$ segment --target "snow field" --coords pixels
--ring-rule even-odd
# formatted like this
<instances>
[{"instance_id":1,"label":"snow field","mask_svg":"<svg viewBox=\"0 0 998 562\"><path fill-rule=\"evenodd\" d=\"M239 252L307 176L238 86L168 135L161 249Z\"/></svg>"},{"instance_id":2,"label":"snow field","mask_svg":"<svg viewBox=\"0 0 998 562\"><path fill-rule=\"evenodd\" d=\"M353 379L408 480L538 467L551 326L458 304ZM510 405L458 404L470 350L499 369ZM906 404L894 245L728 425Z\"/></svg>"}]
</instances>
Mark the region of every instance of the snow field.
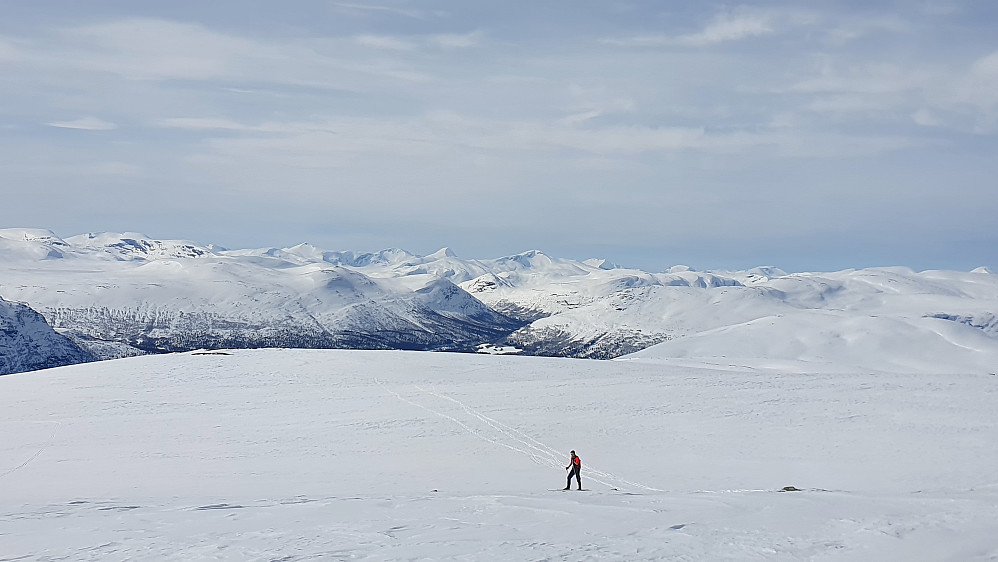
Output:
<instances>
[{"instance_id":1,"label":"snow field","mask_svg":"<svg viewBox=\"0 0 998 562\"><path fill-rule=\"evenodd\" d=\"M984 374L872 373L858 369L837 373L783 373L730 365L717 366L633 360L608 362L522 357L393 352L290 350L238 350L223 353L148 356L0 377L0 559L153 560L465 559L608 560L992 560L998 557L998 452L997 377ZM570 448L582 456L584 492L562 492ZM803 492L776 492L789 484Z\"/></svg>"}]
</instances>

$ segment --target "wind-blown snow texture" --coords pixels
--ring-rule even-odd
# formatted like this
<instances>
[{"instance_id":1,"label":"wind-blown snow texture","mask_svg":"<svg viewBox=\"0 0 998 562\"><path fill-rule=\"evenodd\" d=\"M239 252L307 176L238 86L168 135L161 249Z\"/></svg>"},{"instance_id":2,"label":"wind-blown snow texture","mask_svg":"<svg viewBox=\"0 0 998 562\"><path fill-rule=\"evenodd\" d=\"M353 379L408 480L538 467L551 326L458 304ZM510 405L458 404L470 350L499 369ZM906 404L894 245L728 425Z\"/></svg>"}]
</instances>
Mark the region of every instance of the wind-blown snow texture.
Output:
<instances>
[{"instance_id":1,"label":"wind-blown snow texture","mask_svg":"<svg viewBox=\"0 0 998 562\"><path fill-rule=\"evenodd\" d=\"M22 304L8 302L0 297L0 375L92 361L96 358L84 351L62 335L57 334L45 321L39 313Z\"/></svg>"},{"instance_id":2,"label":"wind-blown snow texture","mask_svg":"<svg viewBox=\"0 0 998 562\"><path fill-rule=\"evenodd\" d=\"M981 268L973 272L927 271L893 268L791 274L769 267L740 272L697 272L677 265L663 274L616 268L602 260L577 261L553 258L537 251L491 260L460 259L446 249L422 258L397 249L368 254L324 251L306 244L284 249L229 250L187 242L153 240L139 234L91 234L62 239L45 230L0 229L0 258L4 265L0 296L26 303L43 314L50 324L102 359L138 353L221 348L285 347L487 351L608 359L650 348L645 357L694 358L760 358L785 364L801 361L834 368L835 361L868 362L874 370L919 369L925 361L941 355L956 372L992 372L991 355L998 345L998 277Z\"/></svg>"},{"instance_id":3,"label":"wind-blown snow texture","mask_svg":"<svg viewBox=\"0 0 998 562\"><path fill-rule=\"evenodd\" d=\"M445 560L985 560L998 558L998 447L998 378L987 374L875 373L849 367L833 373L795 373L736 366L677 365L639 359L605 361L385 351L303 350L237 350L138 357L0 377L0 513L3 558L15 560ZM581 454L585 492L561 492L570 448ZM789 485L802 491L776 492Z\"/></svg>"}]
</instances>

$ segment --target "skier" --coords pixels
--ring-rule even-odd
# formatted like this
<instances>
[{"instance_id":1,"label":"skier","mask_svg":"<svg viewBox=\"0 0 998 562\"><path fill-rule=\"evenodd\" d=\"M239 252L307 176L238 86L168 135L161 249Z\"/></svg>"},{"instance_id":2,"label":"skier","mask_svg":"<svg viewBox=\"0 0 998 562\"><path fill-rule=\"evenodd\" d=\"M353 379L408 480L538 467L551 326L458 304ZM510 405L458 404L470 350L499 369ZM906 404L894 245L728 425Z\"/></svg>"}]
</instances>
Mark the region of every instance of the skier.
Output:
<instances>
[{"instance_id":1,"label":"skier","mask_svg":"<svg viewBox=\"0 0 998 562\"><path fill-rule=\"evenodd\" d=\"M581 490L581 478L580 474L581 468L581 460L573 449L570 453L571 456L570 465L566 467L566 470L570 470L564 490L569 490L573 475L576 478L578 486L578 490Z\"/></svg>"}]
</instances>

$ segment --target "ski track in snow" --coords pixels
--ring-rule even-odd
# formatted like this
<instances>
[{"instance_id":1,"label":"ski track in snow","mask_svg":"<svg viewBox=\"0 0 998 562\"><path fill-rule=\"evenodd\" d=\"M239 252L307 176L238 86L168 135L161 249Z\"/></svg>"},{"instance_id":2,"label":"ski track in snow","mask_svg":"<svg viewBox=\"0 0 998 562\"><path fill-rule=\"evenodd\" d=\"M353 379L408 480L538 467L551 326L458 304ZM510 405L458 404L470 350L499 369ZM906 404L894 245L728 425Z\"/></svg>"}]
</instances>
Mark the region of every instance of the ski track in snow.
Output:
<instances>
[{"instance_id":1,"label":"ski track in snow","mask_svg":"<svg viewBox=\"0 0 998 562\"><path fill-rule=\"evenodd\" d=\"M53 424L53 429L51 434L45 444L37 450L34 454L18 465L13 467L2 473L0 473L0 478L3 478L27 466L41 455L54 441L57 430L61 422L55 421L48 421L44 422L34 422L37 423L49 423Z\"/></svg>"},{"instance_id":2,"label":"ski track in snow","mask_svg":"<svg viewBox=\"0 0 998 562\"><path fill-rule=\"evenodd\" d=\"M499 436L489 436L481 429L472 427L466 423L450 415L405 397L398 392L389 388L379 379L375 378L375 383L387 392L401 401L424 410L454 423L473 436L491 444L502 447L529 457L536 464L558 468L563 468L557 459L560 455L552 448L542 444L539 447L530 441L537 442L531 438L526 439L518 437L511 432L509 427L483 415L464 404L456 400L433 391L429 391L417 385L413 387L421 393L455 403L466 412L493 430ZM591 476L586 477L612 489L617 489L613 484ZM593 470L598 475L611 479L615 477L605 473Z\"/></svg>"},{"instance_id":3,"label":"ski track in snow","mask_svg":"<svg viewBox=\"0 0 998 562\"><path fill-rule=\"evenodd\" d=\"M450 397L431 390L426 390L416 385L417 389L437 397L454 403L461 407L464 411L485 423L501 434L533 450L542 455L548 465L561 468L559 459L564 457L563 453L529 436L514 428L485 415L462 402ZM624 487L620 484L613 484L591 476L590 472L604 479L622 483L627 486L658 492L665 491L624 479L614 475L600 470L586 463L583 467L583 472L589 480L593 480L614 490ZM532 458L537 459L535 453L528 453Z\"/></svg>"}]
</instances>

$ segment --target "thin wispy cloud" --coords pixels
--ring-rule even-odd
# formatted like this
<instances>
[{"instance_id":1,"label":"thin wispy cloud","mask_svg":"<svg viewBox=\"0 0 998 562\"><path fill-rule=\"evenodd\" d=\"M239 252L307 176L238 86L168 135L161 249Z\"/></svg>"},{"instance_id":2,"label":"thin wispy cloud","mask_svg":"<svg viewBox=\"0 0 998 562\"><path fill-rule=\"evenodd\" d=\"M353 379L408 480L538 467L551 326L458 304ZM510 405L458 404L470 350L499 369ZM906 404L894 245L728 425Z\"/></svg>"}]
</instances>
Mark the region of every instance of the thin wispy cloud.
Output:
<instances>
[{"instance_id":1,"label":"thin wispy cloud","mask_svg":"<svg viewBox=\"0 0 998 562\"><path fill-rule=\"evenodd\" d=\"M612 38L602 39L604 43L622 46L649 47L662 46L703 47L772 34L776 32L776 15L769 12L743 10L725 11L718 14L699 31L692 33L672 35L661 34L641 35L623 38Z\"/></svg>"},{"instance_id":2,"label":"thin wispy cloud","mask_svg":"<svg viewBox=\"0 0 998 562\"><path fill-rule=\"evenodd\" d=\"M972 65L965 84L961 91L961 98L973 105L986 110L993 110L998 104L998 50L975 61Z\"/></svg>"},{"instance_id":3,"label":"thin wispy cloud","mask_svg":"<svg viewBox=\"0 0 998 562\"><path fill-rule=\"evenodd\" d=\"M142 175L143 171L142 167L137 165L125 162L110 161L93 164L83 167L81 171L83 173L101 176L128 178L134 178Z\"/></svg>"},{"instance_id":4,"label":"thin wispy cloud","mask_svg":"<svg viewBox=\"0 0 998 562\"><path fill-rule=\"evenodd\" d=\"M868 118L885 119L891 115L910 120L918 125L979 132L993 129L998 109L998 51L962 65L943 66L922 64L872 63L861 61L843 61L835 65L826 60L817 65L812 74L795 83L773 92L792 94L806 94L812 98L800 108L821 113L863 115Z\"/></svg>"},{"instance_id":5,"label":"thin wispy cloud","mask_svg":"<svg viewBox=\"0 0 998 562\"><path fill-rule=\"evenodd\" d=\"M410 51L415 49L416 47L412 42L391 36L379 35L357 35L354 39L359 45L380 49L384 49L404 51Z\"/></svg>"},{"instance_id":6,"label":"thin wispy cloud","mask_svg":"<svg viewBox=\"0 0 998 562\"><path fill-rule=\"evenodd\" d=\"M95 71L108 72L135 79L206 79L230 77L238 74L250 61L262 59L274 54L269 46L258 42L211 30L201 25L157 19L128 19L64 29L61 34L67 47L75 47L73 51L67 53L72 64Z\"/></svg>"},{"instance_id":7,"label":"thin wispy cloud","mask_svg":"<svg viewBox=\"0 0 998 562\"><path fill-rule=\"evenodd\" d=\"M910 23L894 15L871 16L867 15L863 17L841 22L826 31L829 42L840 45L870 36L903 33L909 33L913 31Z\"/></svg>"},{"instance_id":8,"label":"thin wispy cloud","mask_svg":"<svg viewBox=\"0 0 998 562\"><path fill-rule=\"evenodd\" d=\"M117 128L117 124L95 117L90 116L66 121L55 121L47 123L48 126L59 128L95 131L109 131Z\"/></svg>"},{"instance_id":9,"label":"thin wispy cloud","mask_svg":"<svg viewBox=\"0 0 998 562\"><path fill-rule=\"evenodd\" d=\"M0 62L5 62L9 63L14 62L20 59L21 55L20 51L14 43L1 37L0 38Z\"/></svg>"},{"instance_id":10,"label":"thin wispy cloud","mask_svg":"<svg viewBox=\"0 0 998 562\"><path fill-rule=\"evenodd\" d=\"M775 32L773 17L765 13L722 13L702 30L696 33L677 36L674 41L680 45L695 46L703 46L771 34Z\"/></svg>"},{"instance_id":11,"label":"thin wispy cloud","mask_svg":"<svg viewBox=\"0 0 998 562\"><path fill-rule=\"evenodd\" d=\"M212 140L212 148L231 155L238 153L259 165L276 154L283 158L292 153L299 164L314 156L308 167L319 167L340 161L342 155L365 153L375 155L389 151L397 157L405 154L436 158L455 153L457 149L489 152L542 154L546 152L574 151L595 156L633 156L645 154L677 154L681 153L782 155L787 157L832 158L861 154L876 154L911 147L911 140L875 135L865 137L821 134L797 135L776 129L759 131L709 131L702 127L590 126L588 117L547 121L511 121L488 119L441 111L403 120L360 118L328 118L310 121L247 124L211 118L172 118L157 123L160 127L226 133ZM234 137L228 133L242 133Z\"/></svg>"},{"instance_id":12,"label":"thin wispy cloud","mask_svg":"<svg viewBox=\"0 0 998 562\"><path fill-rule=\"evenodd\" d=\"M185 80L192 81L266 82L274 84L350 90L363 89L369 76L410 82L428 80L431 76L412 67L410 61L381 57L381 51L410 51L415 45L395 36L368 34L312 40L266 39L243 37L211 30L203 25L149 18L129 18L102 23L59 29L48 41L23 42L17 56L38 71L54 74L88 72L115 75L126 80L155 81Z\"/></svg>"},{"instance_id":13,"label":"thin wispy cloud","mask_svg":"<svg viewBox=\"0 0 998 562\"><path fill-rule=\"evenodd\" d=\"M425 19L427 16L425 12L421 10L410 9L384 5L341 2L332 2L331 6L339 13L353 15L360 15L381 14L399 16L416 19Z\"/></svg>"},{"instance_id":14,"label":"thin wispy cloud","mask_svg":"<svg viewBox=\"0 0 998 562\"><path fill-rule=\"evenodd\" d=\"M464 49L477 47L481 45L486 35L482 31L478 30L469 33L459 34L439 34L430 36L430 40L438 46L447 49Z\"/></svg>"},{"instance_id":15,"label":"thin wispy cloud","mask_svg":"<svg viewBox=\"0 0 998 562\"><path fill-rule=\"evenodd\" d=\"M194 117L177 117L156 120L152 124L158 127L192 130L219 131L253 131L262 130L257 126L249 126L228 119L213 117L202 118Z\"/></svg>"}]
</instances>

